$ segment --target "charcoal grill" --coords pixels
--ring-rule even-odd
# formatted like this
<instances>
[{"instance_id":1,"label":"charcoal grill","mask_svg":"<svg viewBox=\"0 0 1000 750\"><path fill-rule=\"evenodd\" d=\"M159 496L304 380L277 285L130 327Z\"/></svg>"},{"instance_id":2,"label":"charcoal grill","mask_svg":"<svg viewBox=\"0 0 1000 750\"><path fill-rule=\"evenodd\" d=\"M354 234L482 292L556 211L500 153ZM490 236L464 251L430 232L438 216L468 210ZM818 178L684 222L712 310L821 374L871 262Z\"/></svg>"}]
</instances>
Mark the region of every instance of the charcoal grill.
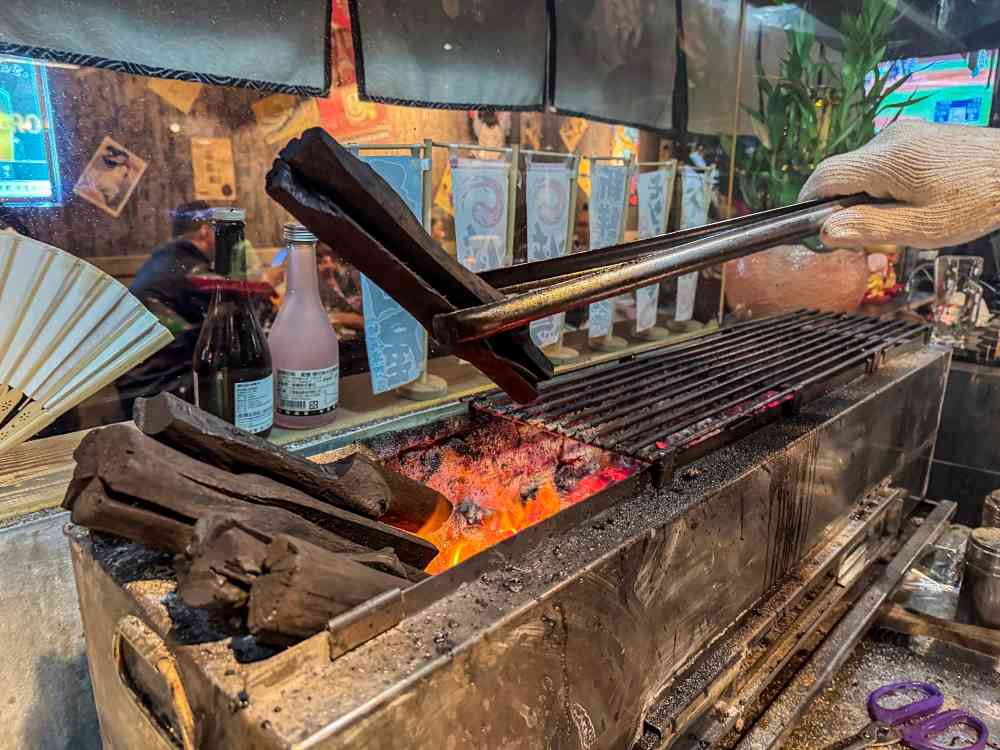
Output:
<instances>
[{"instance_id":1,"label":"charcoal grill","mask_svg":"<svg viewBox=\"0 0 1000 750\"><path fill-rule=\"evenodd\" d=\"M930 329L920 324L901 321L884 321L863 316L803 310L762 320L735 325L684 344L602 368L586 370L542 386L539 398L527 406L515 403L503 392L474 401L472 408L507 418L513 418L654 465L656 482L672 480L676 469L780 416L797 413L805 403L865 373L872 373L888 358L925 345Z\"/></svg>"},{"instance_id":2,"label":"charcoal grill","mask_svg":"<svg viewBox=\"0 0 1000 750\"><path fill-rule=\"evenodd\" d=\"M74 531L71 545L102 732L109 747L413 748L627 748L641 738L643 748L667 746L721 697L745 654L758 653L772 666L781 660L762 647L786 613L811 602L830 603L896 542L906 497L923 493L937 429L950 354L925 345L923 328L850 316L804 312L743 324L648 355L578 373L548 385L536 406L516 407L499 395L453 406L456 416L381 437L370 446L386 458L511 424L591 444L646 468L405 591L391 591L334 619L324 631L284 651L247 663L239 658L241 634L202 620L179 604L168 568L133 544L111 545ZM672 454L676 472L662 471L659 485L648 480ZM797 624L780 641L786 652L795 651ZM817 619L810 604L794 622Z\"/></svg>"}]
</instances>

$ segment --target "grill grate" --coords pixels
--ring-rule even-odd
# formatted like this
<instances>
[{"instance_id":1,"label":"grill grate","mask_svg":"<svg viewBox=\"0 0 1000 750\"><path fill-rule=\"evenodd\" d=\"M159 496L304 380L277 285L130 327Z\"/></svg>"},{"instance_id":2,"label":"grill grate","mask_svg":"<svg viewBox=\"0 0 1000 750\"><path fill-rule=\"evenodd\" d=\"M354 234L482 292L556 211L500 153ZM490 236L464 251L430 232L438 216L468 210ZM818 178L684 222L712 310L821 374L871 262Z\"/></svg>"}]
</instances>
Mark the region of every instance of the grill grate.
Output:
<instances>
[{"instance_id":1,"label":"grill grate","mask_svg":"<svg viewBox=\"0 0 1000 750\"><path fill-rule=\"evenodd\" d=\"M928 328L921 324L836 313L801 311L735 325L695 339L626 360L573 373L544 385L537 400L526 406L517 405L501 392L472 401L473 409L526 422L590 444L660 466L663 479L672 477L674 469L785 414L795 413L803 403L865 373L874 371L890 353L897 354L926 344Z\"/></svg>"}]
</instances>

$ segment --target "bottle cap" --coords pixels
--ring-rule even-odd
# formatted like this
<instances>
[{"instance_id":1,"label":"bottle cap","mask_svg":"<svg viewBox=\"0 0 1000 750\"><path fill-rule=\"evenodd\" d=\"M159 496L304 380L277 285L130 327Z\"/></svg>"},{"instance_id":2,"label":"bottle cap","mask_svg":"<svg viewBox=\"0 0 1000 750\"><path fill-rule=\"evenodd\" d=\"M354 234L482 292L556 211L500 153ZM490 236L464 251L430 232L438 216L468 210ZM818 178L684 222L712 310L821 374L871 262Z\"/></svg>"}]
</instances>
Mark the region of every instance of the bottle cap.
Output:
<instances>
[{"instance_id":1,"label":"bottle cap","mask_svg":"<svg viewBox=\"0 0 1000 750\"><path fill-rule=\"evenodd\" d=\"M214 221L244 221L246 217L246 213L245 209L233 207L217 207L210 210L210 219Z\"/></svg>"},{"instance_id":2,"label":"bottle cap","mask_svg":"<svg viewBox=\"0 0 1000 750\"><path fill-rule=\"evenodd\" d=\"M293 223L287 223L283 225L283 236L286 241L303 242L317 242L318 238L314 234L301 224Z\"/></svg>"}]
</instances>

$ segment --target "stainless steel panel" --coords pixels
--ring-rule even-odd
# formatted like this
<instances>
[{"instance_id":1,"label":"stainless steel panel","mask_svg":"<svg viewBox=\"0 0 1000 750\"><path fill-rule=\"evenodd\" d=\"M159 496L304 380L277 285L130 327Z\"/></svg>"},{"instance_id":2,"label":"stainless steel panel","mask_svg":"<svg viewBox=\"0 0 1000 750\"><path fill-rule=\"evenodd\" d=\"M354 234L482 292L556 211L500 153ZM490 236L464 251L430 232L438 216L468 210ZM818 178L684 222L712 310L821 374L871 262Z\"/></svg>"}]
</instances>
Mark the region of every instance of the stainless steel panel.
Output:
<instances>
[{"instance_id":1,"label":"stainless steel panel","mask_svg":"<svg viewBox=\"0 0 1000 750\"><path fill-rule=\"evenodd\" d=\"M669 486L656 489L646 483L589 518L581 509L572 526L556 517L533 528L529 546L515 538L493 548L475 577L437 590L441 596L373 640L331 661L324 633L259 664L236 664L226 642L174 647L202 743L246 747L399 748L622 748L636 738L644 707L675 674L754 605L803 556L840 530L858 499L889 476L913 473L913 463L925 463L932 445L948 363L947 353L924 349L888 363L875 374L807 405L798 416L764 429L696 461ZM129 593L99 564L77 566L89 594L81 597L88 632L107 616L94 613L107 603L145 613L149 626L170 644L171 619L161 599ZM123 699L105 692L108 678L98 637L91 655L105 733L118 729L111 709L102 702ZM76 555L87 558L86 546L75 542Z\"/></svg>"}]
</instances>

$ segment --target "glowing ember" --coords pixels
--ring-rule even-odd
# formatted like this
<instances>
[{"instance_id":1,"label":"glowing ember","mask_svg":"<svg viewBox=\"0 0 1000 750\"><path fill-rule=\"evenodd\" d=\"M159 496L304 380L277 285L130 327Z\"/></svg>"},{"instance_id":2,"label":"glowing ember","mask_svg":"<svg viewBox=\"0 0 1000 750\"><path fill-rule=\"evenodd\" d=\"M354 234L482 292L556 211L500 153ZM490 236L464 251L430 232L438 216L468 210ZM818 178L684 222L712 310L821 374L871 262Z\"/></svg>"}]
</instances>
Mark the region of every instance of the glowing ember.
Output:
<instances>
[{"instance_id":1,"label":"glowing ember","mask_svg":"<svg viewBox=\"0 0 1000 750\"><path fill-rule=\"evenodd\" d=\"M386 462L388 466L441 492L455 504L455 510L446 523L440 526L440 519L431 520L418 534L442 550L426 569L431 573L439 573L483 550L635 473L641 466L603 450L521 425L504 421L475 427L468 432L442 441L409 449Z\"/></svg>"}]
</instances>

